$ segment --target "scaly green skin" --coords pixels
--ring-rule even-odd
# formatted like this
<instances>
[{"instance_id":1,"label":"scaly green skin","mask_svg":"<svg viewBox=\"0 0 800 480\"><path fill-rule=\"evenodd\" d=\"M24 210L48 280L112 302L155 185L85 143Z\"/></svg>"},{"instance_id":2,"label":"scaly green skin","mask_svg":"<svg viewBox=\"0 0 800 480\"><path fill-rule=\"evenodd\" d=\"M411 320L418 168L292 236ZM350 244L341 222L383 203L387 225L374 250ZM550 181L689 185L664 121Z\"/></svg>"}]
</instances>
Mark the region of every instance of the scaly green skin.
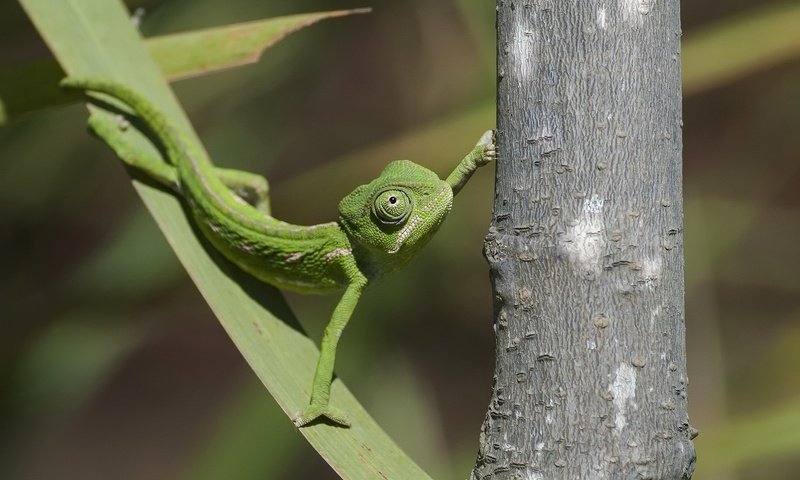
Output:
<instances>
[{"instance_id":1,"label":"scaly green skin","mask_svg":"<svg viewBox=\"0 0 800 480\"><path fill-rule=\"evenodd\" d=\"M433 235L450 210L453 197L465 184L477 168L490 162L495 156L491 130L483 135L477 145L445 180L423 167L406 160L392 161L374 181L357 188L339 203L339 221L311 226L299 226L280 221L270 215L267 181L261 176L247 172L217 168L184 137L151 102L124 85L100 79L67 78L61 83L64 87L108 94L130 106L162 143L168 163L158 158L144 156L130 145L122 133L127 124L113 125L90 117L90 126L118 155L125 163L140 170L183 196L190 206L195 222L214 247L235 264L258 279L283 289L313 294L325 294L345 290L325 330L312 386L310 405L293 420L298 427L324 416L344 426L350 425L346 415L328 404L337 343L365 287L387 273L404 266Z\"/></svg>"}]
</instances>

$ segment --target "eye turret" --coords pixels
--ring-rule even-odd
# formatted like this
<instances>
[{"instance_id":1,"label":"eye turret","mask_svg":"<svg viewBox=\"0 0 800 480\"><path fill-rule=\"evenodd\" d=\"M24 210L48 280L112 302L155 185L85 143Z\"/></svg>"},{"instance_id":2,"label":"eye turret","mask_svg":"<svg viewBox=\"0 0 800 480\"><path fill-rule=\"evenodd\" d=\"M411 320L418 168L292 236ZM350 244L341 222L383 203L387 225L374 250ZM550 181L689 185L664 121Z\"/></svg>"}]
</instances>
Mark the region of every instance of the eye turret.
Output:
<instances>
[{"instance_id":1,"label":"eye turret","mask_svg":"<svg viewBox=\"0 0 800 480\"><path fill-rule=\"evenodd\" d=\"M408 218L413 208L411 197L405 191L397 189L387 189L375 196L372 205L372 211L376 219L382 224L395 226L404 223Z\"/></svg>"}]
</instances>

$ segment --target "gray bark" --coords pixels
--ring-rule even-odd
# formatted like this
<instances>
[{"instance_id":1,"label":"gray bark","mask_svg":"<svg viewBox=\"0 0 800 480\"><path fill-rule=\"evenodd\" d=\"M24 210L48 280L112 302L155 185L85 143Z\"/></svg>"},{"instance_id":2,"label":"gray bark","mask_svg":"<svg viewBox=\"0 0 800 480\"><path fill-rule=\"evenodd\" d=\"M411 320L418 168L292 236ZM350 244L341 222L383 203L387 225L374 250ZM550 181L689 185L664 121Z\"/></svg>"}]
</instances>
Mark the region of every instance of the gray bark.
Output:
<instances>
[{"instance_id":1,"label":"gray bark","mask_svg":"<svg viewBox=\"0 0 800 480\"><path fill-rule=\"evenodd\" d=\"M681 168L682 149L679 4L677 0L498 1L498 151L496 195L492 224L484 246L495 294L496 369L490 405L483 428L473 479L689 479L693 471L695 456L687 413L685 348Z\"/></svg>"}]
</instances>

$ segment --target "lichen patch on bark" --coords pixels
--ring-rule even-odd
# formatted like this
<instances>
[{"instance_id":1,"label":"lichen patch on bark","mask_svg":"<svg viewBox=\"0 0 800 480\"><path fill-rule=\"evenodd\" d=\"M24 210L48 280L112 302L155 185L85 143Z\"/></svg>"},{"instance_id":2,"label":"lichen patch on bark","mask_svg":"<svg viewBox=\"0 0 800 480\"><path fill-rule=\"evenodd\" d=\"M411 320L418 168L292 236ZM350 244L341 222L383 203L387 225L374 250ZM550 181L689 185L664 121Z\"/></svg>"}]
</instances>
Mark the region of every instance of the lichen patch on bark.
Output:
<instances>
[{"instance_id":1,"label":"lichen patch on bark","mask_svg":"<svg viewBox=\"0 0 800 480\"><path fill-rule=\"evenodd\" d=\"M626 416L629 405L635 408L636 384L636 369L626 363L621 363L616 370L614 379L609 388L613 396L613 402L616 410L615 419L615 424L617 431L621 431L627 424L627 418Z\"/></svg>"},{"instance_id":2,"label":"lichen patch on bark","mask_svg":"<svg viewBox=\"0 0 800 480\"><path fill-rule=\"evenodd\" d=\"M584 200L582 210L575 224L568 227L566 232L560 243L560 248L574 264L578 266L581 274L591 273L596 274L601 271L601 257L605 244L605 229L603 219L604 200L594 193L591 198Z\"/></svg>"}]
</instances>

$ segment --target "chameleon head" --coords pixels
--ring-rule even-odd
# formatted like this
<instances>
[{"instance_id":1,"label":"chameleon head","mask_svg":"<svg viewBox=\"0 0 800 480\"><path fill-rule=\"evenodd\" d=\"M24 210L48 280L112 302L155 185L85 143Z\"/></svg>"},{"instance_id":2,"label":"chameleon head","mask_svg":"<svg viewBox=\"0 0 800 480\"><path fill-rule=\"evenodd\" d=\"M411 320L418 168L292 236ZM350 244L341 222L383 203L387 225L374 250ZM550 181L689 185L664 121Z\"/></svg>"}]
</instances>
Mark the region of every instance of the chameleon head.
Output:
<instances>
[{"instance_id":1,"label":"chameleon head","mask_svg":"<svg viewBox=\"0 0 800 480\"><path fill-rule=\"evenodd\" d=\"M385 271L403 266L430 239L449 212L452 205L453 194L450 185L426 168L406 160L390 162L378 178L368 184L359 186L339 203L340 223L353 244L355 252L361 252L367 257L361 259L377 270Z\"/></svg>"}]
</instances>

